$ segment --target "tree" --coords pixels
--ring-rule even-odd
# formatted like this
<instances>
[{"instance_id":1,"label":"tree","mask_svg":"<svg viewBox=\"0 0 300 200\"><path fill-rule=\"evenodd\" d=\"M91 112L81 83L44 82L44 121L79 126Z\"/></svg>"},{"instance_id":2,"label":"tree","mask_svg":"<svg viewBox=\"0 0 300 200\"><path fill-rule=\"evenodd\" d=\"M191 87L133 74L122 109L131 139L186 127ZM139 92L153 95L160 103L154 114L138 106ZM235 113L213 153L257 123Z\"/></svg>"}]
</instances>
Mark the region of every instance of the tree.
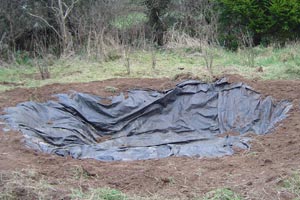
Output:
<instances>
[{"instance_id":1,"label":"tree","mask_svg":"<svg viewBox=\"0 0 300 200\"><path fill-rule=\"evenodd\" d=\"M57 28L50 22L51 18L46 18L40 15L29 12L31 11L26 12L31 16L36 18L40 20L52 29L57 35L61 40L62 55L67 55L71 49L72 47L72 41L69 30L68 29L67 23L67 19L69 16L74 7L79 1L80 0L70 0L69 2L66 0L47 0L47 7L48 15L50 15L49 12L53 14L56 18L56 22L59 28Z\"/></svg>"},{"instance_id":2,"label":"tree","mask_svg":"<svg viewBox=\"0 0 300 200\"><path fill-rule=\"evenodd\" d=\"M154 40L159 46L162 46L164 43L164 32L166 31L167 27L163 20L163 16L167 11L167 9L171 1L172 0L145 0L144 2L147 8L147 12L149 20L148 22L153 32Z\"/></svg>"},{"instance_id":3,"label":"tree","mask_svg":"<svg viewBox=\"0 0 300 200\"><path fill-rule=\"evenodd\" d=\"M220 21L223 26L223 29L231 34L235 34L238 35L240 31L244 32L249 30L253 36L253 40L256 45L260 44L264 40L274 40L278 42L283 43L290 39L294 39L300 35L299 29L300 23L300 0L216 0L219 4L219 9L221 13Z\"/></svg>"},{"instance_id":4,"label":"tree","mask_svg":"<svg viewBox=\"0 0 300 200\"><path fill-rule=\"evenodd\" d=\"M272 36L275 32L275 38L276 36L279 40L279 41L283 42L287 39L291 39L296 38L300 35L300 1L298 0L272 0L268 8L268 12L270 16L270 29L268 30L268 34Z\"/></svg>"}]
</instances>

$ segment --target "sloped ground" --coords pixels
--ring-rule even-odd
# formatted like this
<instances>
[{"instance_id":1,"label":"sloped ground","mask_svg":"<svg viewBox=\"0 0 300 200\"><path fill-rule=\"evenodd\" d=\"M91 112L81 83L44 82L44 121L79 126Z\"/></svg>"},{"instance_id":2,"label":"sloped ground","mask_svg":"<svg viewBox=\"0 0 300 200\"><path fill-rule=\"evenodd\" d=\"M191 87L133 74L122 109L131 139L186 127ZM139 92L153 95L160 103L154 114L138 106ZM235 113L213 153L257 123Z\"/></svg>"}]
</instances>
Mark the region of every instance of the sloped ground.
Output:
<instances>
[{"instance_id":1,"label":"sloped ground","mask_svg":"<svg viewBox=\"0 0 300 200\"><path fill-rule=\"evenodd\" d=\"M45 154L26 148L23 144L23 139L20 133L10 131L8 132L0 131L0 192L8 191L10 177L15 177L18 183L11 184L12 193L20 199L33 199L37 198L35 190L47 194L44 198L56 199L63 198L68 199L72 188L79 188L84 191L90 188L108 187L117 189L129 194L135 194L141 196L148 196L159 195L162 199L167 198L191 199L217 188L230 188L239 193L246 199L290 199L294 196L281 188L283 180L300 168L300 112L299 108L300 98L300 81L270 81L248 80L238 76L229 76L231 82L242 81L248 84L264 95L270 95L278 100L287 99L293 102L294 106L290 112L290 116L285 120L270 134L266 136L259 136L253 135L254 140L250 151L239 151L235 156L211 159L182 158L169 158L158 160L123 162L103 162L91 160L77 160ZM109 96L119 92L134 88L149 88L161 90L173 87L176 83L168 79L112 79L98 82L71 84L55 84L33 89L15 89L0 94L0 110L8 106L13 106L20 102L31 100L43 102L51 98L52 94L63 93L72 90L104 96ZM28 175L31 180L39 183L35 189L24 187L29 182L22 182Z\"/></svg>"}]
</instances>

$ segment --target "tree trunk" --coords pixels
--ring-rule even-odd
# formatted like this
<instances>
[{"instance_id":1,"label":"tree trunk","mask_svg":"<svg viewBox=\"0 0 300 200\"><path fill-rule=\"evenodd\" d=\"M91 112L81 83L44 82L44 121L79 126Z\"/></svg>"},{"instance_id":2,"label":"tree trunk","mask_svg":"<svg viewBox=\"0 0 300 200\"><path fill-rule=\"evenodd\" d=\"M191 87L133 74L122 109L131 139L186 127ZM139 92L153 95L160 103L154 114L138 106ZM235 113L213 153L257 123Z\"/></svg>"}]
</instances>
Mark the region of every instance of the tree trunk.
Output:
<instances>
[{"instance_id":1,"label":"tree trunk","mask_svg":"<svg viewBox=\"0 0 300 200\"><path fill-rule=\"evenodd\" d=\"M163 23L162 18L163 15L166 11L170 2L170 0L146 0L145 2L148 9L149 20L149 24L153 30L154 42L158 44L156 45L163 46L164 44L164 32L165 32L167 28L165 24Z\"/></svg>"},{"instance_id":2,"label":"tree trunk","mask_svg":"<svg viewBox=\"0 0 300 200\"><path fill-rule=\"evenodd\" d=\"M59 19L60 25L59 23L62 39L62 49L63 55L66 55L68 46L69 39L68 37L68 33L65 21L64 11L63 10L62 1L60 0L58 0L59 14L60 21Z\"/></svg>"}]
</instances>

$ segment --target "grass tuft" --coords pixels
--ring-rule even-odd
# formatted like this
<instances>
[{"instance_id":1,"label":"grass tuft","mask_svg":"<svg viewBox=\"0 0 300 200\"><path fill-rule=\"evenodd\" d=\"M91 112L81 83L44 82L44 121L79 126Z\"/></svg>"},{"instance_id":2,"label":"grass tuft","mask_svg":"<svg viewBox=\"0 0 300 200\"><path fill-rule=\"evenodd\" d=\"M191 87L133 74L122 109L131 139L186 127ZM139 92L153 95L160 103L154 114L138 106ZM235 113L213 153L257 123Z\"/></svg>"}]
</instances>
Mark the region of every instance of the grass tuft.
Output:
<instances>
[{"instance_id":1,"label":"grass tuft","mask_svg":"<svg viewBox=\"0 0 300 200\"><path fill-rule=\"evenodd\" d=\"M299 172L296 172L293 174L288 178L283 181L283 183L282 187L289 192L295 195L300 199L300 176Z\"/></svg>"},{"instance_id":2,"label":"grass tuft","mask_svg":"<svg viewBox=\"0 0 300 200\"><path fill-rule=\"evenodd\" d=\"M82 190L77 189L73 190L71 195L71 199L78 200L126 200L128 199L126 195L119 191L114 189L106 188L100 188L96 189L91 189L87 192L82 192Z\"/></svg>"},{"instance_id":3,"label":"grass tuft","mask_svg":"<svg viewBox=\"0 0 300 200\"><path fill-rule=\"evenodd\" d=\"M243 200L243 198L239 195L230 189L226 188L220 188L222 189L217 189L207 193L203 199L201 200Z\"/></svg>"}]
</instances>

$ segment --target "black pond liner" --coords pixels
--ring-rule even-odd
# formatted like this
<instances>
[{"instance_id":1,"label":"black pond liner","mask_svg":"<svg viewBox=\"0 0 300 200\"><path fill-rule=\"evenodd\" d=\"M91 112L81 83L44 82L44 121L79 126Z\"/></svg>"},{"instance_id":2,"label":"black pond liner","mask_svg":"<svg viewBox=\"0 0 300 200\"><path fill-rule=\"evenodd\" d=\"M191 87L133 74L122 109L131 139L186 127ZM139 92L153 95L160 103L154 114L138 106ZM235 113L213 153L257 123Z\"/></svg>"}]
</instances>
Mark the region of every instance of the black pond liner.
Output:
<instances>
[{"instance_id":1,"label":"black pond liner","mask_svg":"<svg viewBox=\"0 0 300 200\"><path fill-rule=\"evenodd\" d=\"M108 98L82 93L73 93L72 95L62 94L56 95L59 102L49 101L45 103L29 102L20 103L15 107L5 109L6 114L1 117L13 128L21 131L26 139L26 144L30 147L45 152L65 156L69 155L73 157L82 159L89 158L106 161L119 160L137 160L156 159L174 156L217 157L234 154L233 147L249 148L249 140L245 133L252 132L259 134L267 134L274 128L276 123L286 118L287 114L292 105L288 100L275 103L270 96L264 99L250 87L242 83L229 84L224 78L214 83L207 83L191 80L178 84L174 89L162 92L151 90L129 90L127 99L123 94ZM236 136L229 136L225 134L230 131L240 133Z\"/></svg>"}]
</instances>

